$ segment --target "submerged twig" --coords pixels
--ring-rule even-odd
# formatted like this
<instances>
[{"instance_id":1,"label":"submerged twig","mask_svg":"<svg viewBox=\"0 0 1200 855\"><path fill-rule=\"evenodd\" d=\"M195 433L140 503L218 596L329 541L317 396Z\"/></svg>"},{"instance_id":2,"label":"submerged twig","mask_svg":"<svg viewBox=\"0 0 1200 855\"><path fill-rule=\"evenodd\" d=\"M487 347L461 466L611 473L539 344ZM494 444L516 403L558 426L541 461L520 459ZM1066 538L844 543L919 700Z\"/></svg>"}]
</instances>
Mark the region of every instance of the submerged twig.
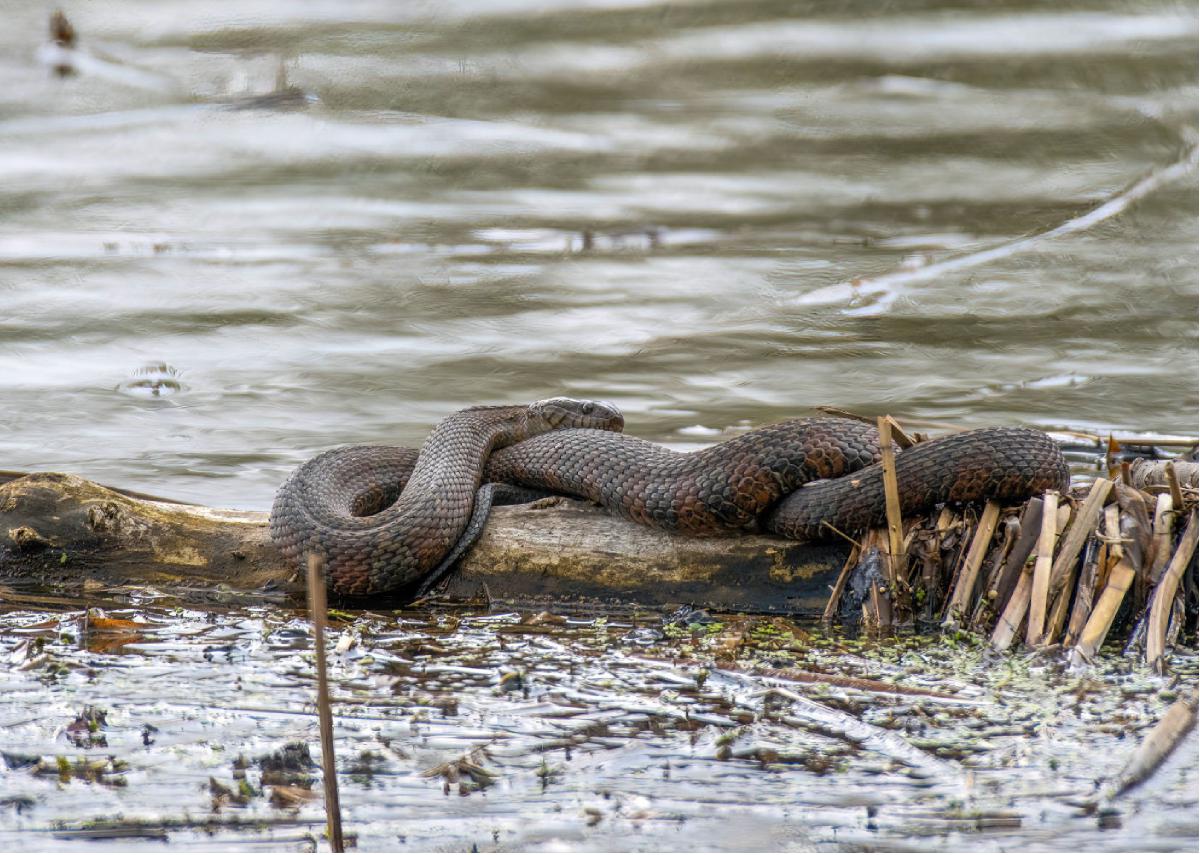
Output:
<instances>
[{"instance_id":1,"label":"submerged twig","mask_svg":"<svg viewBox=\"0 0 1200 855\"><path fill-rule=\"evenodd\" d=\"M1119 776L1113 796L1119 796L1145 780L1156 770L1197 722L1198 693L1194 689L1190 696L1181 699L1172 704L1160 720L1142 741Z\"/></svg>"},{"instance_id":2,"label":"submerged twig","mask_svg":"<svg viewBox=\"0 0 1200 855\"><path fill-rule=\"evenodd\" d=\"M981 250L950 258L921 267L854 279L850 281L824 287L795 298L794 302L803 305L842 302L865 296L884 296L872 308L877 311L885 310L897 296L896 287L941 279L950 273L968 269L1033 250L1047 240L1085 231L1125 211L1134 203L1161 188L1186 176L1197 165L1198 149L1193 147L1183 158L1144 177L1091 210L1047 230Z\"/></svg>"},{"instance_id":3,"label":"submerged twig","mask_svg":"<svg viewBox=\"0 0 1200 855\"><path fill-rule=\"evenodd\" d=\"M861 720L845 712L825 705L783 688L771 686L764 694L777 696L791 702L794 717L785 720L788 724L807 725L819 731L871 749L947 783L961 779L963 771L959 765L931 754L915 746L896 733Z\"/></svg>"}]
</instances>

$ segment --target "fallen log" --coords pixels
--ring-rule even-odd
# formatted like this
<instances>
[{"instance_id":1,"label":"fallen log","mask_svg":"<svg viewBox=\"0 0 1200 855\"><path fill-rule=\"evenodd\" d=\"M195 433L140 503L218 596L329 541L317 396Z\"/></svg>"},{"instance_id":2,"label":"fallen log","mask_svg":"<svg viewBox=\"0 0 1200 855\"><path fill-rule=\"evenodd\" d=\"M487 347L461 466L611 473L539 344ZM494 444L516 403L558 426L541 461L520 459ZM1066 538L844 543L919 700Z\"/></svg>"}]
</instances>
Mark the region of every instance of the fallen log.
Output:
<instances>
[{"instance_id":1,"label":"fallen log","mask_svg":"<svg viewBox=\"0 0 1200 855\"><path fill-rule=\"evenodd\" d=\"M1200 464L1176 459L1163 461L1139 459L1132 462L1130 469L1131 485L1139 489L1154 493L1171 491L1174 482L1175 489L1191 490L1194 494L1200 484Z\"/></svg>"},{"instance_id":2,"label":"fallen log","mask_svg":"<svg viewBox=\"0 0 1200 855\"><path fill-rule=\"evenodd\" d=\"M723 538L699 538L673 535L613 517L582 501L558 499L525 505L496 507L480 540L460 562L444 592L449 599L470 599L483 594L491 600L521 603L573 600L617 600L648 605L683 603L716 610L820 616L832 584L849 553L849 545L812 545L752 534ZM184 599L209 601L231 589L264 599L303 598L303 573L285 562L269 539L266 513L218 510L116 490L68 474L0 475L0 584L31 583L59 586L91 583L148 585L163 588Z\"/></svg>"}]
</instances>

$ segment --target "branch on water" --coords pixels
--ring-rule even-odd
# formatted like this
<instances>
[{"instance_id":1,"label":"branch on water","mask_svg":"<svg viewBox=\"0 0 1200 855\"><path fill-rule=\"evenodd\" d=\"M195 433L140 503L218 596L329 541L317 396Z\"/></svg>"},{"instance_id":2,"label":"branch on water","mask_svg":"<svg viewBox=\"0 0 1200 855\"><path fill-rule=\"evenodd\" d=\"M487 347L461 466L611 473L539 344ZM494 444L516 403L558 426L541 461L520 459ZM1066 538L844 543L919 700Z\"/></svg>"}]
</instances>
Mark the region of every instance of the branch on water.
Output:
<instances>
[{"instance_id":1,"label":"branch on water","mask_svg":"<svg viewBox=\"0 0 1200 855\"><path fill-rule=\"evenodd\" d=\"M1160 189L1186 177L1196 168L1200 151L1193 147L1182 159L1170 165L1156 170L1087 212L1044 231L912 269L899 270L874 276L859 277L849 281L823 287L794 298L790 302L797 305L846 304L859 303L865 298L877 298L871 305L845 309L848 314L878 313L887 310L900 295L902 287L943 278L948 274L1009 258L1034 249L1049 240L1082 232L1126 211L1135 203Z\"/></svg>"}]
</instances>

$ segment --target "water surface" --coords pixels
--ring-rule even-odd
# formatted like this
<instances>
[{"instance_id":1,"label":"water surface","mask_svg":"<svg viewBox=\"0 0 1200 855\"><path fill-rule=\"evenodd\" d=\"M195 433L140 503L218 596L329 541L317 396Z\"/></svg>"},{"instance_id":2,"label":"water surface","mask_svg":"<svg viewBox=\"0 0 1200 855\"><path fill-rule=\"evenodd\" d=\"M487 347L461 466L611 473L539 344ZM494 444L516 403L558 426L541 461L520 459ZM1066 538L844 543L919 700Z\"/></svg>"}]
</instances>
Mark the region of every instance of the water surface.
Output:
<instances>
[{"instance_id":1,"label":"water surface","mask_svg":"<svg viewBox=\"0 0 1200 855\"><path fill-rule=\"evenodd\" d=\"M769 2L462 3L400 6L384 2L151 6L121 1L65 8L79 32L83 74L59 80L37 59L47 11L36 4L4 3L0 58L0 469L62 469L118 485L219 505L264 509L288 470L317 451L346 442L418 443L437 419L460 406L568 394L613 399L627 414L628 431L683 447L827 405L959 423L1196 433L1196 188L1194 171L1091 230L930 282L860 296L821 288L1041 232L1091 208L1149 172L1190 156L1196 126L1196 9L1187 3L917 4L903 10L856 2L794 6Z\"/></svg>"},{"instance_id":2,"label":"water surface","mask_svg":"<svg viewBox=\"0 0 1200 855\"><path fill-rule=\"evenodd\" d=\"M736 851L1194 851L1198 830L1195 732L1148 783L1116 799L1111 791L1140 739L1171 702L1197 685L1195 652L1174 656L1169 680L1109 653L1088 673L1073 675L1042 654L998 657L966 638L860 643L780 619L664 620L656 616L565 617L476 611L360 614L334 628L330 667L344 824L361 851L731 850ZM297 742L318 756L311 640L302 617L279 610L190 611L151 590L133 595L95 590L92 601L112 603L107 619L134 622L125 628L99 629L75 605L52 612L0 606L0 655L9 665L0 683L0 847L27 851L189 850L312 851L324 828L318 769L302 765L283 779L260 759ZM838 684L842 678L875 680L911 691L904 695ZM817 682L794 682L798 670L818 674Z\"/></svg>"}]
</instances>

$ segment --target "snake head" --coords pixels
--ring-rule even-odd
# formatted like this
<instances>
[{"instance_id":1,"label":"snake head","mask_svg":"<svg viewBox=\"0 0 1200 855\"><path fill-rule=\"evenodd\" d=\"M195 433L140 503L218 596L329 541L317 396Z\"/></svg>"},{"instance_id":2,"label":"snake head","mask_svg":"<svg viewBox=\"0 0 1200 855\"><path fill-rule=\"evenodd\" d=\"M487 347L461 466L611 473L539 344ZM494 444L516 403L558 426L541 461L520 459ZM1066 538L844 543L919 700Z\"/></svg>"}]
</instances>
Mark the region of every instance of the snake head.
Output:
<instances>
[{"instance_id":1,"label":"snake head","mask_svg":"<svg viewBox=\"0 0 1200 855\"><path fill-rule=\"evenodd\" d=\"M543 430L554 430L570 428L587 428L620 432L624 425L624 417L615 405L604 401L584 400L562 397L557 397L534 402L528 406L528 415L531 425L544 425Z\"/></svg>"}]
</instances>

